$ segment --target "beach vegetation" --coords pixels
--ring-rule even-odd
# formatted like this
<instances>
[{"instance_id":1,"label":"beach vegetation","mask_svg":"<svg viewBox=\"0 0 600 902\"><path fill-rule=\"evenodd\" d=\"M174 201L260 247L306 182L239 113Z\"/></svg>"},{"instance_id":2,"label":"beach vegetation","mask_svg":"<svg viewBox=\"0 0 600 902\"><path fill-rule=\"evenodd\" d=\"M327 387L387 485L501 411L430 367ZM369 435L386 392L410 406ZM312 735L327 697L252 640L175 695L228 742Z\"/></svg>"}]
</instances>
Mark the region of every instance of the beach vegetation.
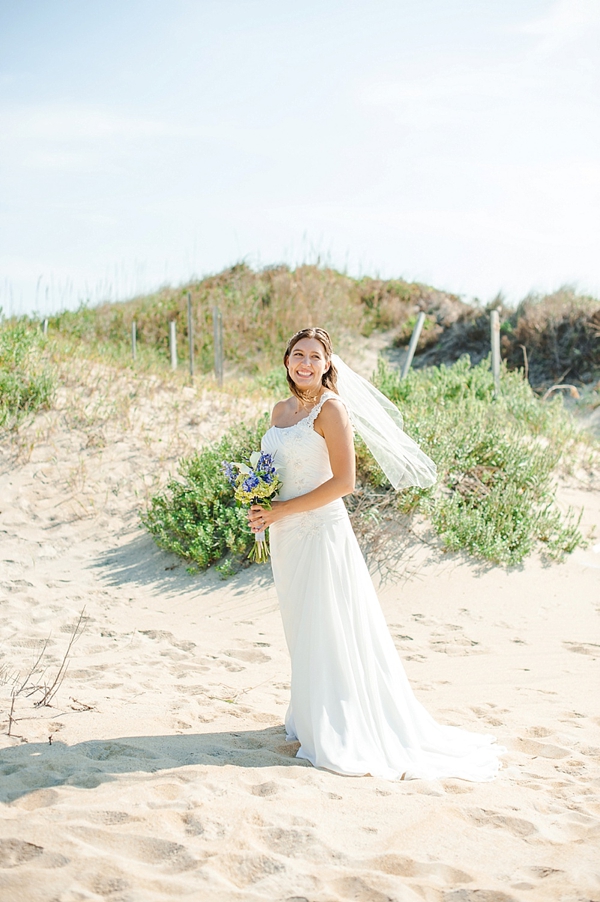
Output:
<instances>
[{"instance_id":1,"label":"beach vegetation","mask_svg":"<svg viewBox=\"0 0 600 902\"><path fill-rule=\"evenodd\" d=\"M451 366L439 366L410 372L405 379L381 361L375 380L378 386L402 411L407 431L435 461L439 472L437 485L428 490L410 489L397 495L399 511L424 513L448 550L464 550L477 557L505 565L518 564L535 549L554 559L573 550L584 541L579 528L580 512L559 509L555 496L557 470L560 464L573 464L580 456L578 449L585 440L558 398L542 403L519 372L502 367L500 394L495 398L493 379L487 359L473 367L467 355ZM366 481L386 488L385 478L375 463L364 451L359 451L359 471Z\"/></svg>"},{"instance_id":2,"label":"beach vegetation","mask_svg":"<svg viewBox=\"0 0 600 902\"><path fill-rule=\"evenodd\" d=\"M224 473L222 464L224 460L243 460L259 448L261 438L268 427L267 415L251 426L237 426L226 433L219 442L201 449L191 456L180 460L178 478L172 477L161 492L153 496L147 508L142 514L142 521L160 547L183 558L195 568L202 570L219 561L221 575L230 575L232 565L226 561L229 554L239 561L247 559L256 542L248 524L247 511L236 503L233 489Z\"/></svg>"},{"instance_id":3,"label":"beach vegetation","mask_svg":"<svg viewBox=\"0 0 600 902\"><path fill-rule=\"evenodd\" d=\"M29 414L50 406L55 388L55 379L50 366L43 356L44 341L38 325L23 319L0 323L0 428L14 428Z\"/></svg>"},{"instance_id":4,"label":"beach vegetation","mask_svg":"<svg viewBox=\"0 0 600 902\"><path fill-rule=\"evenodd\" d=\"M547 295L529 295L515 307L509 307L500 294L485 305L476 299L468 304L457 295L421 283L400 279L355 278L329 267L305 264L293 269L285 265L263 267L257 271L243 261L219 273L125 301L82 306L48 317L48 332L62 353L102 359L110 364L164 372L170 367L169 322L175 321L180 365L185 368L188 358L188 296L192 305L194 362L196 374L211 374L214 364L213 311L216 306L222 314L225 366L228 377L264 376L281 363L281 352L291 334L309 324L325 324L342 355L359 341L376 333L385 333L388 349L406 348L420 312L426 313L412 366L417 369L434 365L455 363L466 353L475 365L489 354L491 310L499 310L501 325L501 354L509 369L521 369L538 395L565 379L576 386L592 386L600 377L600 300L567 286ZM136 325L136 361L132 361L132 323Z\"/></svg>"}]
</instances>

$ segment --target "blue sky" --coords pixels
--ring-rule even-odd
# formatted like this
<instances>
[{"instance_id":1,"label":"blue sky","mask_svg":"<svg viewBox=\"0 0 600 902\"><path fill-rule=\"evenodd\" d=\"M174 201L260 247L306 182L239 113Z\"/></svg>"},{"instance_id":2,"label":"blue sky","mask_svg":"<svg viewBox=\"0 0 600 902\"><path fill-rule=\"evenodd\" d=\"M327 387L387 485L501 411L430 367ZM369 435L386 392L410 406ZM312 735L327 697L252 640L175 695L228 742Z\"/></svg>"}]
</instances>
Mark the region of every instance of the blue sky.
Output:
<instances>
[{"instance_id":1,"label":"blue sky","mask_svg":"<svg viewBox=\"0 0 600 902\"><path fill-rule=\"evenodd\" d=\"M514 302L530 291L547 291L569 282L600 295L600 2L596 0L295 0L104 0L95 3L78 0L0 0L0 304L6 312L47 312L79 301L121 297L218 270L243 258L254 265L321 260L349 271L419 280L485 301L501 291Z\"/></svg>"}]
</instances>

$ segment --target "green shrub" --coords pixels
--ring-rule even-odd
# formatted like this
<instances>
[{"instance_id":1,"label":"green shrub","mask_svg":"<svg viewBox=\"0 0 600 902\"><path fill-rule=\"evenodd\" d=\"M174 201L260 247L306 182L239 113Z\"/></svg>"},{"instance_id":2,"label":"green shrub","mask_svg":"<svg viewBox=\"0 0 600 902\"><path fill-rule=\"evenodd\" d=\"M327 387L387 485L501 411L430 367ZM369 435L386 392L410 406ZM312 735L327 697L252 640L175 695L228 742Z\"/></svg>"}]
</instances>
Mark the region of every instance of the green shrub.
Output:
<instances>
[{"instance_id":1,"label":"green shrub","mask_svg":"<svg viewBox=\"0 0 600 902\"><path fill-rule=\"evenodd\" d=\"M42 357L43 340L40 335L38 328L24 321L18 321L0 325L0 427L14 427L28 414L50 405L54 391L54 379Z\"/></svg>"},{"instance_id":2,"label":"green shrub","mask_svg":"<svg viewBox=\"0 0 600 902\"><path fill-rule=\"evenodd\" d=\"M142 520L159 546L180 556L203 570L230 553L239 558L246 557L255 540L247 524L247 510L236 505L231 487L222 473L221 464L223 460L241 460L260 447L260 439L268 427L268 419L265 414L254 427L237 427L226 434L217 444L205 447L191 457L180 461L179 474L181 479L171 479L163 491L152 499L148 509L142 516ZM231 568L226 566L222 574L226 576Z\"/></svg>"},{"instance_id":3,"label":"green shrub","mask_svg":"<svg viewBox=\"0 0 600 902\"><path fill-rule=\"evenodd\" d=\"M562 515L555 504L553 475L564 452L574 449L580 438L559 398L549 403L541 403L519 373L502 370L500 397L494 401L494 386L487 359L473 368L467 356L455 364L413 371L403 380L381 362L375 380L382 391L402 409L406 430L438 464L438 483L430 490L410 489L398 496L398 508L405 512L419 510L427 515L448 549L464 549L474 555L501 564L516 564L538 547L554 558L572 550L583 541L572 510ZM359 473L371 483L384 487L386 479L376 465L359 453Z\"/></svg>"}]
</instances>

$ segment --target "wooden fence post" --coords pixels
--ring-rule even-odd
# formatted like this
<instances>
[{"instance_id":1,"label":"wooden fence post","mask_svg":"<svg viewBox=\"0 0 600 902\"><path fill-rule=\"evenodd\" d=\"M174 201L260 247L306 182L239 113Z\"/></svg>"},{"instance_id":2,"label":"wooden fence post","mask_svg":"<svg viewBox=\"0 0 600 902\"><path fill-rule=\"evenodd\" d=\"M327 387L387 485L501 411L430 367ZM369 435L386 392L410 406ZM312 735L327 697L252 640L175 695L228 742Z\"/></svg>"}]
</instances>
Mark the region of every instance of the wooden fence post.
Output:
<instances>
[{"instance_id":1,"label":"wooden fence post","mask_svg":"<svg viewBox=\"0 0 600 902\"><path fill-rule=\"evenodd\" d=\"M491 362L494 385L494 398L498 397L500 393L500 326L498 310L494 309L490 315L491 349Z\"/></svg>"},{"instance_id":2,"label":"wooden fence post","mask_svg":"<svg viewBox=\"0 0 600 902\"><path fill-rule=\"evenodd\" d=\"M48 320L46 317L43 322L43 336L47 338L48 332Z\"/></svg>"},{"instance_id":3,"label":"wooden fence post","mask_svg":"<svg viewBox=\"0 0 600 902\"><path fill-rule=\"evenodd\" d=\"M189 291L187 296L188 306L188 329L189 351L189 370L191 383L193 382L194 376L194 328L192 307L191 294Z\"/></svg>"},{"instance_id":4,"label":"wooden fence post","mask_svg":"<svg viewBox=\"0 0 600 902\"><path fill-rule=\"evenodd\" d=\"M420 311L418 318L412 333L406 357L403 364L401 374L401 378L405 378L411 365L422 328L426 318L425 312Z\"/></svg>"},{"instance_id":5,"label":"wooden fence post","mask_svg":"<svg viewBox=\"0 0 600 902\"><path fill-rule=\"evenodd\" d=\"M170 335L170 344L171 362L171 366L172 370L177 370L177 360L176 337L176 324L174 320L169 321Z\"/></svg>"},{"instance_id":6,"label":"wooden fence post","mask_svg":"<svg viewBox=\"0 0 600 902\"><path fill-rule=\"evenodd\" d=\"M132 321L131 336L132 358L135 362L137 351L137 332L136 321L134 320Z\"/></svg>"},{"instance_id":7,"label":"wooden fence post","mask_svg":"<svg viewBox=\"0 0 600 902\"><path fill-rule=\"evenodd\" d=\"M223 382L223 339L222 316L218 307L214 305L213 312L214 353L214 364L215 376L219 385L222 386Z\"/></svg>"}]
</instances>

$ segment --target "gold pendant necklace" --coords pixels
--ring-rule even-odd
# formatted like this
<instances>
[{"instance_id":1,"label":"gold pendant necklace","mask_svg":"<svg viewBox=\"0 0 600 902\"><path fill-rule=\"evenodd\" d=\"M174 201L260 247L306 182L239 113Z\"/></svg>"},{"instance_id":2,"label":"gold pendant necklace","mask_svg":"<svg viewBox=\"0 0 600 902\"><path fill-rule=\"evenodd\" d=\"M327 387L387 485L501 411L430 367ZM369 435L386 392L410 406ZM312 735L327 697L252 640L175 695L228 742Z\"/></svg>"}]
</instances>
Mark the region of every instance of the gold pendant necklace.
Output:
<instances>
[{"instance_id":1,"label":"gold pendant necklace","mask_svg":"<svg viewBox=\"0 0 600 902\"><path fill-rule=\"evenodd\" d=\"M315 396L305 395L300 402L300 408L295 413L299 414L303 408L307 409L309 403L311 405L310 409L317 405L319 401L319 396Z\"/></svg>"}]
</instances>

